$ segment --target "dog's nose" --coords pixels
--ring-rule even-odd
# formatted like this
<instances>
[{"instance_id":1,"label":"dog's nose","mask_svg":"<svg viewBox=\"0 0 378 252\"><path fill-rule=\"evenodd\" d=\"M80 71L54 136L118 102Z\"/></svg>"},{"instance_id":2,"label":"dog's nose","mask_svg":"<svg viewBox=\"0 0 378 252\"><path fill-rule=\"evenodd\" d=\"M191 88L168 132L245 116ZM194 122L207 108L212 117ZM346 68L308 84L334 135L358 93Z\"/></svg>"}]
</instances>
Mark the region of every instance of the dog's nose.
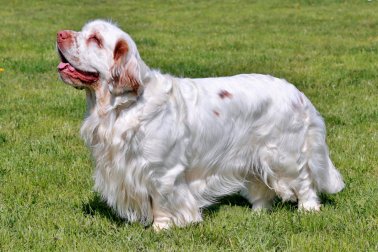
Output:
<instances>
[{"instance_id":1,"label":"dog's nose","mask_svg":"<svg viewBox=\"0 0 378 252\"><path fill-rule=\"evenodd\" d=\"M66 30L62 30L64 31L59 31L57 34L57 40L59 41L63 41L69 39L71 36L71 32Z\"/></svg>"}]
</instances>

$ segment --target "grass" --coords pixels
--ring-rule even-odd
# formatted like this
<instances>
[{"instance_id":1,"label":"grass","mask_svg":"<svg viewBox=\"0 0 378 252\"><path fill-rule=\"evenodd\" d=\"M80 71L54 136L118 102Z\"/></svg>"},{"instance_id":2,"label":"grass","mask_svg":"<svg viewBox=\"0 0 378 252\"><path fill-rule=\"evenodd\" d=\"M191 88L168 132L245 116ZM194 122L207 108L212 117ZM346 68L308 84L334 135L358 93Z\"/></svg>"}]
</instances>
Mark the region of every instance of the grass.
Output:
<instances>
[{"instance_id":1,"label":"grass","mask_svg":"<svg viewBox=\"0 0 378 252\"><path fill-rule=\"evenodd\" d=\"M80 250L112 250L135 251L139 250L192 251L246 250L255 251L378 251L378 29L378 1L224 1L112 1L108 0L88 1L1 1L0 15L2 26L0 31L0 73L0 250ZM57 30L68 29L79 30L86 21L97 18L113 19L136 40L142 56L148 65L179 76L194 77L219 76L250 72L265 73L284 78L293 83L309 97L324 117L328 128L328 140L332 158L344 177L347 185L344 191L336 195L322 195L323 211L317 214L299 214L295 205L277 201L271 213L254 214L244 200L236 196L223 199L219 204L204 210L205 222L185 228L156 233L137 224L127 224L112 213L92 190L92 166L89 152L78 135L85 108L84 94L61 83L56 72L58 60L55 51L55 38Z\"/></svg>"}]
</instances>

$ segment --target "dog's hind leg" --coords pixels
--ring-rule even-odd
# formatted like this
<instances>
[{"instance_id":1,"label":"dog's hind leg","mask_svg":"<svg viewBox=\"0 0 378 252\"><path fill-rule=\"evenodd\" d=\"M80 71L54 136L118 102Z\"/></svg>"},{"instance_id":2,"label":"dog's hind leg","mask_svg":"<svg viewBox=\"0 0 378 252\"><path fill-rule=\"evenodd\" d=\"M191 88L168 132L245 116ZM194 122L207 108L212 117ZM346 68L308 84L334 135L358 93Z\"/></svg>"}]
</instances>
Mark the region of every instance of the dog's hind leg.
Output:
<instances>
[{"instance_id":1,"label":"dog's hind leg","mask_svg":"<svg viewBox=\"0 0 378 252\"><path fill-rule=\"evenodd\" d=\"M320 209L320 200L317 194L317 191L314 185L314 182L307 166L305 166L301 171L299 177L295 180L292 183L296 185L294 189L296 196L298 200L298 209L301 211L319 211Z\"/></svg>"},{"instance_id":2,"label":"dog's hind leg","mask_svg":"<svg viewBox=\"0 0 378 252\"><path fill-rule=\"evenodd\" d=\"M320 116L314 112L306 136L306 143L302 150L308 160L301 171L297 180L299 180L299 187L296 188L296 192L298 199L298 206L300 210L313 210L318 211L320 208L319 199L316 192L336 193L344 189L344 183L340 174L336 169L330 159L327 145L325 139L326 132L324 122Z\"/></svg>"}]
</instances>

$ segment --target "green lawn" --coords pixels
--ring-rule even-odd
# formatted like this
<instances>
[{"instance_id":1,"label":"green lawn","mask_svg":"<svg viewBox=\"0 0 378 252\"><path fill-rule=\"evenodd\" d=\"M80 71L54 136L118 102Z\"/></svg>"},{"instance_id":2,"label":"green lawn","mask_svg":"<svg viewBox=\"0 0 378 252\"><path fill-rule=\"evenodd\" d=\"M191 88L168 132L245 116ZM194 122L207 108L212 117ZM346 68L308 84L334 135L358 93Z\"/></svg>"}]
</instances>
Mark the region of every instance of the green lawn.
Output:
<instances>
[{"instance_id":1,"label":"green lawn","mask_svg":"<svg viewBox=\"0 0 378 252\"><path fill-rule=\"evenodd\" d=\"M159 250L177 251L198 250L220 251L224 250L279 251L378 251L378 1L314 1L224 1L113 1L107 0L87 1L10 1L0 0L0 67L5 70L0 72L0 250L61 250L65 251L118 250L128 251ZM189 77L221 76L242 73L266 73L289 80L309 97L326 120L331 157L345 178L346 186L344 191L336 195L322 195L324 207L319 214L299 214L295 205L277 200L271 213L255 214L244 200L236 196L223 199L219 204L204 210L204 222L190 227L157 233L138 224L128 224L116 217L92 190L92 167L90 155L78 133L85 109L85 94L59 82L56 69L58 58L55 51L56 31L63 29L79 30L86 21L97 18L113 19L134 38L145 61L150 66L175 75Z\"/></svg>"}]
</instances>

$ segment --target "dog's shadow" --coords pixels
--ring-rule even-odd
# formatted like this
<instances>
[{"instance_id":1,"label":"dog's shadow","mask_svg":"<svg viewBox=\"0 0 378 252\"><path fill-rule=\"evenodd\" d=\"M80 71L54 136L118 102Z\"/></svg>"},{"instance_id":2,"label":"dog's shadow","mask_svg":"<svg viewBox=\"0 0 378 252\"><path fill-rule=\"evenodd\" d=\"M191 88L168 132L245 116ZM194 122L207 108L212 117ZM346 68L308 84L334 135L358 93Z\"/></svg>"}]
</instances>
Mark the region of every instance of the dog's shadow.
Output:
<instances>
[{"instance_id":1,"label":"dog's shadow","mask_svg":"<svg viewBox=\"0 0 378 252\"><path fill-rule=\"evenodd\" d=\"M128 222L116 214L114 210L109 207L101 198L98 194L94 194L94 195L89 201L82 204L82 210L85 216L93 216L98 215L106 218L117 225L121 226ZM216 215L220 210L224 206L239 206L248 208L252 208L251 204L244 198L238 194L227 196L221 198L215 203L201 210L205 218L206 217L212 217ZM270 213L278 209L284 209L288 211L296 211L298 207L297 203L289 202L284 202L277 197L275 199L271 210L266 213ZM333 197L325 194L320 194L321 203L325 206L334 206L336 205L335 201Z\"/></svg>"},{"instance_id":2,"label":"dog's shadow","mask_svg":"<svg viewBox=\"0 0 378 252\"><path fill-rule=\"evenodd\" d=\"M239 206L243 207L250 208L252 207L248 200L237 194L233 194L233 195L226 196L219 199L213 204L207 207L202 209L202 214L203 212L204 217L210 217L214 216L219 212L223 205L224 206Z\"/></svg>"},{"instance_id":3,"label":"dog's shadow","mask_svg":"<svg viewBox=\"0 0 378 252\"><path fill-rule=\"evenodd\" d=\"M108 219L113 223L114 223L118 226L124 225L127 221L118 216L116 212L106 204L106 203L98 194L94 194L94 196L87 202L83 202L82 205L82 210L84 214L84 215L93 217L94 216L98 215L102 217L104 217Z\"/></svg>"},{"instance_id":4,"label":"dog's shadow","mask_svg":"<svg viewBox=\"0 0 378 252\"><path fill-rule=\"evenodd\" d=\"M224 197L218 200L218 202L208 207L203 209L204 216L213 216L217 214L221 207L226 205L231 206L239 206L248 208L252 208L252 205L245 198L238 194L234 194L229 196ZM272 207L267 213L271 213L279 209L284 209L284 210L293 212L298 210L298 202L283 202L280 198L276 197L274 200ZM320 194L319 196L322 206L335 206L336 204L334 199L332 196L325 194Z\"/></svg>"}]
</instances>

